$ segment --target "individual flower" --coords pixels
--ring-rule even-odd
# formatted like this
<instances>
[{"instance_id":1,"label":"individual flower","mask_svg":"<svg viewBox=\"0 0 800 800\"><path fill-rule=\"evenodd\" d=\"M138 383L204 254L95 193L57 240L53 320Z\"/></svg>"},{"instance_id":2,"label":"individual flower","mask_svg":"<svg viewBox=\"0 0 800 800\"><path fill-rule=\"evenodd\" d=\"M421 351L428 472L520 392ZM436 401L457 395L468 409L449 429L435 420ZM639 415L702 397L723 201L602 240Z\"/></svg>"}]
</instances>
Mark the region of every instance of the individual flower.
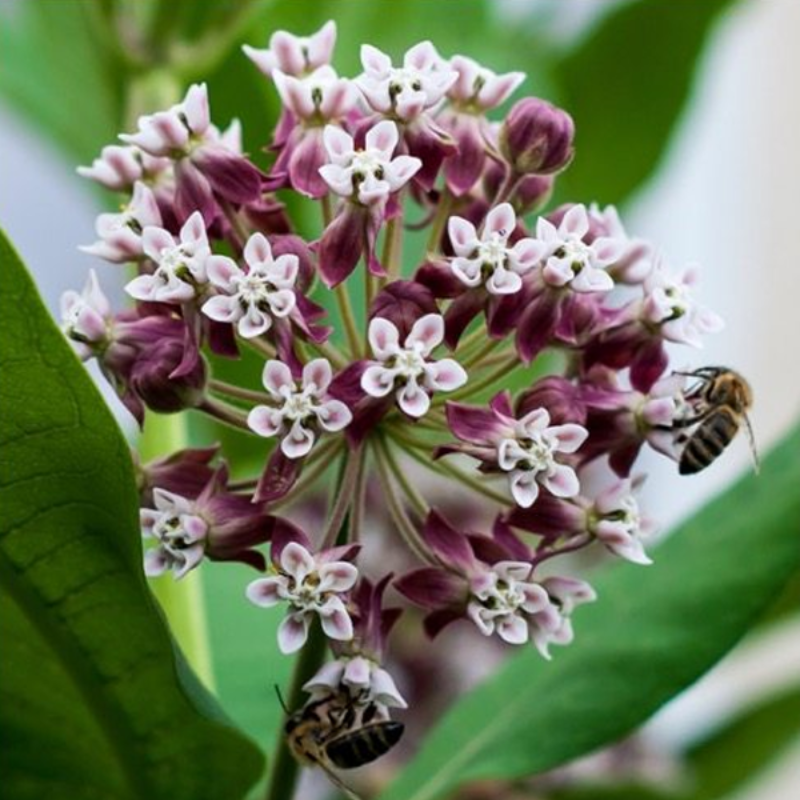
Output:
<instances>
[{"instance_id":1,"label":"individual flower","mask_svg":"<svg viewBox=\"0 0 800 800\"><path fill-rule=\"evenodd\" d=\"M280 449L288 459L300 459L307 455L313 446L320 428L325 431L336 432L343 430L351 421L353 415L343 402L329 397L327 391L332 379L332 370L329 362L322 357L307 363L303 369L301 385L298 389L288 365L276 360L271 360L266 363L263 374L263 383L273 401L271 405L259 405L252 409L247 418L248 426L257 434L264 437L281 436Z\"/></svg>"},{"instance_id":2,"label":"individual flower","mask_svg":"<svg viewBox=\"0 0 800 800\"><path fill-rule=\"evenodd\" d=\"M113 263L124 263L130 261L141 260L144 256L142 237L143 229L150 226L162 226L162 218L156 198L151 189L140 180L134 184L132 200L118 213L103 213L98 216L95 227L99 240L92 245L80 247L83 252L97 256Z\"/></svg>"},{"instance_id":3,"label":"individual flower","mask_svg":"<svg viewBox=\"0 0 800 800\"><path fill-rule=\"evenodd\" d=\"M599 495L595 501L590 516L589 530L609 551L633 563L647 565L653 562L644 550L644 541L654 530L654 524L648 519L642 516L632 489L637 482L625 479L616 483Z\"/></svg>"},{"instance_id":4,"label":"individual flower","mask_svg":"<svg viewBox=\"0 0 800 800\"><path fill-rule=\"evenodd\" d=\"M247 271L240 268L231 258L215 255L209 257L206 264L209 281L220 293L205 302L201 310L208 317L218 322L235 324L240 335L247 339L256 337L269 330L275 317L287 317L296 306L294 287L298 275L299 261L298 256L288 253L273 259L270 243L262 233L254 233L247 242L243 253Z\"/></svg>"},{"instance_id":5,"label":"individual flower","mask_svg":"<svg viewBox=\"0 0 800 800\"><path fill-rule=\"evenodd\" d=\"M447 186L454 195L459 197L470 191L479 180L487 165L486 142L489 132L485 114L505 101L525 78L524 73L516 72L498 75L468 57L457 55L450 60L450 67L459 75L446 93L451 105L437 116L437 121L453 138L457 144L457 151L444 160L444 175Z\"/></svg>"},{"instance_id":6,"label":"individual flower","mask_svg":"<svg viewBox=\"0 0 800 800\"><path fill-rule=\"evenodd\" d=\"M219 445L203 448L186 448L143 464L139 462L137 451L132 451L136 477L136 484L140 494L142 507L152 507L154 503L153 492L157 487L192 500L197 498L209 482L215 471L210 462L219 454Z\"/></svg>"},{"instance_id":7,"label":"individual flower","mask_svg":"<svg viewBox=\"0 0 800 800\"><path fill-rule=\"evenodd\" d=\"M458 216L449 217L448 230L455 256L450 262L451 269L461 282L470 287L485 286L487 293L497 296L517 293L522 287L522 276L531 271L542 259L547 247L541 242L531 238L520 239L513 246L509 246L509 238L516 228L516 216L510 203L503 203L490 211L486 217L480 237L471 222Z\"/></svg>"},{"instance_id":8,"label":"individual flower","mask_svg":"<svg viewBox=\"0 0 800 800\"><path fill-rule=\"evenodd\" d=\"M623 247L617 239L606 237L595 238L589 245L584 239L589 230L589 219L585 206L577 204L570 208L557 227L545 217L540 217L537 222L536 237L549 250L542 269L543 280L550 286L559 287L569 286L574 292L605 292L613 289L614 283L605 268L614 263L620 257Z\"/></svg>"},{"instance_id":9,"label":"individual flower","mask_svg":"<svg viewBox=\"0 0 800 800\"><path fill-rule=\"evenodd\" d=\"M307 123L323 124L332 120L342 119L355 108L359 97L358 91L350 80L339 77L332 67L324 65L301 77L295 77L276 69L272 76L282 101L284 109L290 111L297 119Z\"/></svg>"},{"instance_id":10,"label":"individual flower","mask_svg":"<svg viewBox=\"0 0 800 800\"><path fill-rule=\"evenodd\" d=\"M350 561L357 551L357 546L348 546L324 550L314 554L309 541L303 533L288 523L282 522L274 531L271 552L272 561L271 574L250 583L246 591L249 600L260 607L272 607L284 602L288 604L288 611L278 630L278 644L282 652L287 654L295 652L305 644L313 616L318 616L325 635L335 641L347 641L353 638L353 623L346 604L347 595L357 581L359 571Z\"/></svg>"},{"instance_id":11,"label":"individual flower","mask_svg":"<svg viewBox=\"0 0 800 800\"><path fill-rule=\"evenodd\" d=\"M244 44L242 50L265 75L272 76L276 69L289 76L302 76L330 63L336 39L336 23L328 20L319 31L307 37L299 37L285 31L277 31L271 35L268 49L257 49Z\"/></svg>"},{"instance_id":12,"label":"individual flower","mask_svg":"<svg viewBox=\"0 0 800 800\"><path fill-rule=\"evenodd\" d=\"M458 73L443 61L430 41L423 41L406 52L402 67L393 67L390 57L371 45L363 45L361 49L361 60L365 72L354 81L370 107L377 112L397 119L403 122L409 122L440 102L458 78Z\"/></svg>"},{"instance_id":13,"label":"individual flower","mask_svg":"<svg viewBox=\"0 0 800 800\"><path fill-rule=\"evenodd\" d=\"M398 141L397 125L385 119L373 126L365 135L365 148L356 150L353 138L342 129L334 126L326 126L324 133L324 143L331 163L320 167L320 174L334 193L366 206L386 202L390 194L397 191L410 180L420 167L422 162L414 157L402 155L393 157Z\"/></svg>"},{"instance_id":14,"label":"individual flower","mask_svg":"<svg viewBox=\"0 0 800 800\"><path fill-rule=\"evenodd\" d=\"M574 468L558 456L574 454L586 441L589 432L582 426L572 423L552 425L550 415L546 408L534 408L516 419L507 393L500 393L493 398L488 408L484 408L449 402L446 407L448 423L454 434L467 445L446 446L438 451L440 455L456 451L466 453L481 460L487 468L507 472L512 495L519 506L526 508L532 506L537 500L541 486L557 497L572 497L577 495L580 487Z\"/></svg>"},{"instance_id":15,"label":"individual flower","mask_svg":"<svg viewBox=\"0 0 800 800\"><path fill-rule=\"evenodd\" d=\"M540 484L555 496L570 497L579 492L579 481L573 468L557 460L558 453L570 454L576 452L588 436L586 429L574 424L551 426L549 413L545 408L538 408L526 414L514 424L513 436L503 437L497 445L497 462L500 469L509 473L509 483L514 500L522 507L529 507L534 504L539 494Z\"/></svg>"},{"instance_id":16,"label":"individual flower","mask_svg":"<svg viewBox=\"0 0 800 800\"><path fill-rule=\"evenodd\" d=\"M444 320L439 314L426 314L415 322L401 347L399 329L387 319L377 316L371 320L368 331L368 337L373 354L377 360L369 363L361 378L361 388L372 397L384 397L394 392L399 406L408 415L415 418L423 417L430 408L430 394L434 391L452 391L464 385L469 378L462 366L453 359L429 360L431 353L444 339Z\"/></svg>"},{"instance_id":17,"label":"individual flower","mask_svg":"<svg viewBox=\"0 0 800 800\"><path fill-rule=\"evenodd\" d=\"M62 320L62 327L67 337L76 343L76 349L81 359L85 361L104 349L108 341L113 319L110 303L100 287L95 271L90 269L89 277L83 290L80 294L72 290L64 292L60 301L60 308Z\"/></svg>"},{"instance_id":18,"label":"individual flower","mask_svg":"<svg viewBox=\"0 0 800 800\"><path fill-rule=\"evenodd\" d=\"M156 271L152 274L142 274L130 281L124 289L137 300L178 304L193 300L207 282L206 263L211 252L202 215L197 211L191 215L181 228L178 241L165 229L157 227L145 228L142 235L143 252L156 263Z\"/></svg>"},{"instance_id":19,"label":"individual flower","mask_svg":"<svg viewBox=\"0 0 800 800\"><path fill-rule=\"evenodd\" d=\"M139 515L144 540L154 540L156 545L145 550L144 560L145 572L148 577L156 577L170 571L179 579L198 566L204 557L220 561L241 561L259 569L265 568L265 558L252 547L269 540L274 526L274 518L269 517L247 497L226 492L227 470L221 466L211 477L195 500L155 487L152 493L154 508L142 508Z\"/></svg>"},{"instance_id":20,"label":"individual flower","mask_svg":"<svg viewBox=\"0 0 800 800\"><path fill-rule=\"evenodd\" d=\"M137 181L153 182L172 165L169 159L155 157L132 145L109 145L102 149L100 157L95 159L90 167L80 166L76 169L79 175L94 180L111 191L131 191Z\"/></svg>"},{"instance_id":21,"label":"individual flower","mask_svg":"<svg viewBox=\"0 0 800 800\"><path fill-rule=\"evenodd\" d=\"M669 341L686 344L696 347L702 347L702 336L709 333L716 333L723 329L724 323L717 314L696 302L693 293L699 278L699 271L697 267L690 267L679 273L671 275L663 265L658 264L644 280L645 297L642 310L642 319L647 323L657 326L661 336Z\"/></svg>"},{"instance_id":22,"label":"individual flower","mask_svg":"<svg viewBox=\"0 0 800 800\"><path fill-rule=\"evenodd\" d=\"M429 636L434 636L447 625L461 618L470 619L484 636L496 635L508 644L521 645L531 640L543 656L549 658L550 643L565 644L574 638L570 618L575 605L595 599L594 591L585 582L567 578L549 577L542 580L535 577L535 554L521 542L501 519L496 520L491 536L461 533L436 511L430 511L422 531L422 537L441 565L418 568L395 581L395 587L411 601L431 610L424 621Z\"/></svg>"}]
</instances>

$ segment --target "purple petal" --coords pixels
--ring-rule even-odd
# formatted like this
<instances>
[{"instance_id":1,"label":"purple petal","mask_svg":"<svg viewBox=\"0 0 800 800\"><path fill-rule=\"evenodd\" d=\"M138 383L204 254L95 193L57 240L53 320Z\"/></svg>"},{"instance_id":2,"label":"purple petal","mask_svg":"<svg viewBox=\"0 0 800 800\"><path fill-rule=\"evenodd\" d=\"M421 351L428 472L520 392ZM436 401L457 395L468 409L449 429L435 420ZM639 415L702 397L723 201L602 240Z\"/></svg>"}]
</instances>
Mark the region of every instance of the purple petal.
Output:
<instances>
[{"instance_id":1,"label":"purple petal","mask_svg":"<svg viewBox=\"0 0 800 800\"><path fill-rule=\"evenodd\" d=\"M298 612L296 613L290 613L281 623L278 630L278 642L280 651L285 654L290 654L296 652L306 643L310 621L308 612Z\"/></svg>"},{"instance_id":2,"label":"purple petal","mask_svg":"<svg viewBox=\"0 0 800 800\"><path fill-rule=\"evenodd\" d=\"M426 519L422 534L424 539L444 563L461 571L465 574L469 573L475 566L475 559L467 538L452 527L444 517L435 510L431 510Z\"/></svg>"},{"instance_id":3,"label":"purple petal","mask_svg":"<svg viewBox=\"0 0 800 800\"><path fill-rule=\"evenodd\" d=\"M456 436L463 441L478 445L484 445L494 442L502 433L506 427L492 410L485 408L448 401L446 405L446 414L449 427Z\"/></svg>"},{"instance_id":4,"label":"purple petal","mask_svg":"<svg viewBox=\"0 0 800 800\"><path fill-rule=\"evenodd\" d=\"M425 567L410 572L394 581L393 586L402 594L412 602L423 607L433 608L458 604L466 600L467 585L465 580L450 572L432 567Z\"/></svg>"}]
</instances>

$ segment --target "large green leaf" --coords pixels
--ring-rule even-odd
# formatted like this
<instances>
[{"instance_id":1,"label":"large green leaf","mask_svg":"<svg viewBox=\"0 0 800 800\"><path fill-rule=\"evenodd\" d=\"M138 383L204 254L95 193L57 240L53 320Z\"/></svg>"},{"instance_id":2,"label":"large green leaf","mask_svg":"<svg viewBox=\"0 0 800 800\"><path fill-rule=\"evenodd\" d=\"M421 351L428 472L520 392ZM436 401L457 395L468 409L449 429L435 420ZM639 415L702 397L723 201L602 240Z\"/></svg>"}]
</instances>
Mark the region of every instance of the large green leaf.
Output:
<instances>
[{"instance_id":1,"label":"large green leaf","mask_svg":"<svg viewBox=\"0 0 800 800\"><path fill-rule=\"evenodd\" d=\"M185 665L154 606L143 577L135 484L127 446L104 403L47 313L11 244L0 234L0 375L0 443L3 449L0 476L0 638L4 644L0 668L0 766L4 799L99 800L237 798L258 778L263 763L258 749L228 722Z\"/></svg>"},{"instance_id":2,"label":"large green leaf","mask_svg":"<svg viewBox=\"0 0 800 800\"><path fill-rule=\"evenodd\" d=\"M497 675L456 705L421 746L419 755L383 797L387 800L435 800L459 785L478 778L519 776L544 771L615 740L629 732L721 658L749 628L800 565L800 429L767 457L761 476L748 475L681 527L656 553L653 567L615 566L597 577L598 602L576 612L576 643L557 652L552 662L543 662L532 648L512 658Z\"/></svg>"},{"instance_id":3,"label":"large green leaf","mask_svg":"<svg viewBox=\"0 0 800 800\"><path fill-rule=\"evenodd\" d=\"M733 5L733 0L705 0L699 3L682 3L671 0L638 0L623 4L599 23L585 40L569 51L561 62L554 65L553 84L560 92L560 103L574 116L576 127L576 159L558 182L559 196L571 200L619 203L628 197L657 167L690 95L698 60L714 23L723 11Z\"/></svg>"}]
</instances>

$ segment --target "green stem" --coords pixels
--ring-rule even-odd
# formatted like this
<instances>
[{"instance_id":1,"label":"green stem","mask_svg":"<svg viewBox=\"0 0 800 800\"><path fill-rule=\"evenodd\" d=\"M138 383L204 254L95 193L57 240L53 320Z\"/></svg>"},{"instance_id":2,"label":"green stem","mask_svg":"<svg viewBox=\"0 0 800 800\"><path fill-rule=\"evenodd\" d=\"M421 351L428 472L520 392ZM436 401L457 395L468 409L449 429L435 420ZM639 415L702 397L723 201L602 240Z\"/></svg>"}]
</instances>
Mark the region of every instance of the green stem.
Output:
<instances>
[{"instance_id":1,"label":"green stem","mask_svg":"<svg viewBox=\"0 0 800 800\"><path fill-rule=\"evenodd\" d=\"M449 191L445 188L441 193L435 216L432 222L427 245L427 249L430 254L438 254L441 250L441 241L443 232L449 218L453 203L453 198Z\"/></svg>"},{"instance_id":2,"label":"green stem","mask_svg":"<svg viewBox=\"0 0 800 800\"><path fill-rule=\"evenodd\" d=\"M516 353L512 353L507 359L502 362L494 369L474 384L468 384L461 389L451 394L449 398L444 398L438 403L440 404L449 399L455 401L474 395L493 385L499 380L507 375L510 370L519 363L519 357Z\"/></svg>"},{"instance_id":3,"label":"green stem","mask_svg":"<svg viewBox=\"0 0 800 800\"><path fill-rule=\"evenodd\" d=\"M150 585L169 622L172 633L195 672L206 686L213 690L214 684L211 653L209 645L201 572L195 569L178 582L169 574L150 581ZM138 448L143 462L185 447L188 439L185 415L157 415L148 411Z\"/></svg>"},{"instance_id":4,"label":"green stem","mask_svg":"<svg viewBox=\"0 0 800 800\"><path fill-rule=\"evenodd\" d=\"M390 280L399 277L402 271L402 251L403 235L402 216L400 215L389 220L385 231L384 246L382 257L382 264L388 275Z\"/></svg>"},{"instance_id":5,"label":"green stem","mask_svg":"<svg viewBox=\"0 0 800 800\"><path fill-rule=\"evenodd\" d=\"M317 672L324 660L327 642L318 620L314 620L310 628L308 639L299 654L294 669L292 679L286 702L290 713L303 705L304 699L303 685ZM270 777L265 800L290 800L293 796L299 768L299 764L288 748L286 738L283 734L284 719L272 759Z\"/></svg>"},{"instance_id":6,"label":"green stem","mask_svg":"<svg viewBox=\"0 0 800 800\"><path fill-rule=\"evenodd\" d=\"M238 408L227 404L209 397L206 397L201 404L197 406L197 410L204 412L221 422L234 428L250 431L249 427L247 423L247 415Z\"/></svg>"},{"instance_id":7,"label":"green stem","mask_svg":"<svg viewBox=\"0 0 800 800\"><path fill-rule=\"evenodd\" d=\"M251 402L261 403L270 402L270 396L263 392L251 390L224 382L216 379L211 379L208 383L208 388L212 391L216 393L224 394L231 397Z\"/></svg>"},{"instance_id":8,"label":"green stem","mask_svg":"<svg viewBox=\"0 0 800 800\"><path fill-rule=\"evenodd\" d=\"M353 453L345 452L345 462L341 480L336 491L336 499L331 510L327 526L320 545L321 550L328 549L334 545L336 538L351 507L355 493L358 475L360 471L363 458L363 450L359 449Z\"/></svg>"},{"instance_id":9,"label":"green stem","mask_svg":"<svg viewBox=\"0 0 800 800\"><path fill-rule=\"evenodd\" d=\"M335 293L337 302L345 329L349 347L353 357L358 357L359 351L360 339L349 295L344 283L340 283L335 289Z\"/></svg>"}]
</instances>

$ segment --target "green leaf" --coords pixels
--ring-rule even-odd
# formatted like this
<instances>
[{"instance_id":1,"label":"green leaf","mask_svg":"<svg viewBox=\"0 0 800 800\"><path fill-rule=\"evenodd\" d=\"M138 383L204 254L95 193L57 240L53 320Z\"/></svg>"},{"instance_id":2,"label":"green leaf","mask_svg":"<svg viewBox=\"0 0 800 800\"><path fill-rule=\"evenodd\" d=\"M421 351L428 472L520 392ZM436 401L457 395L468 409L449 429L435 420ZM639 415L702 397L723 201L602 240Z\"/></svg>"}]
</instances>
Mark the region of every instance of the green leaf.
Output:
<instances>
[{"instance_id":1,"label":"green leaf","mask_svg":"<svg viewBox=\"0 0 800 800\"><path fill-rule=\"evenodd\" d=\"M532 648L512 657L500 672L458 703L420 746L419 755L383 796L384 800L435 800L470 780L528 775L544 771L624 736L718 661L758 618L800 564L800 428L767 457L760 477L749 474L687 522L655 554L656 564L650 568L621 564L603 571L593 582L600 597L596 603L576 611L576 643L555 653L552 663L543 661Z\"/></svg>"},{"instance_id":2,"label":"green leaf","mask_svg":"<svg viewBox=\"0 0 800 800\"><path fill-rule=\"evenodd\" d=\"M695 785L690 800L714 800L724 797L756 776L758 772L779 758L784 751L800 737L800 688L796 687L761 705L747 711L692 749L687 755L689 766L693 768Z\"/></svg>"},{"instance_id":3,"label":"green leaf","mask_svg":"<svg viewBox=\"0 0 800 800\"><path fill-rule=\"evenodd\" d=\"M619 204L645 181L657 166L691 93L697 63L714 24L722 12L733 6L733 0L707 0L701 3L677 3L672 0L640 0L623 4L614 12L604 17L588 36L553 67L553 84L560 88L559 102L573 116L576 126L576 158L557 183L559 198Z\"/></svg>"},{"instance_id":4,"label":"green leaf","mask_svg":"<svg viewBox=\"0 0 800 800\"><path fill-rule=\"evenodd\" d=\"M143 579L135 483L128 448L106 406L46 311L11 244L0 234L0 342L1 399L0 432L0 634L4 652L0 667L0 770L3 775L3 798L19 800L47 797L53 800L210 799L241 796L260 774L263 759L253 744L229 725L213 699L201 687L174 647Z\"/></svg>"}]
</instances>

